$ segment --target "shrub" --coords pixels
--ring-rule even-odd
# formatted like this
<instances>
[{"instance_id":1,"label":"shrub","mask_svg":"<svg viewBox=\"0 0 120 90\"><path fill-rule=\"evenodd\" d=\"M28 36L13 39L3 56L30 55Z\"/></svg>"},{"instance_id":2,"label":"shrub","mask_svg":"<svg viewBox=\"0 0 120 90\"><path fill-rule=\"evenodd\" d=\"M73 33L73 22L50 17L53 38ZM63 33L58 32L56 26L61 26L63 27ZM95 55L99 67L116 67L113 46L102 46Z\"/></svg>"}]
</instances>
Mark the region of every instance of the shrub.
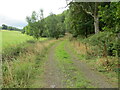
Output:
<instances>
[{"instance_id":1,"label":"shrub","mask_svg":"<svg viewBox=\"0 0 120 90\"><path fill-rule=\"evenodd\" d=\"M83 40L84 43L88 43L93 46L95 46L97 47L93 49L97 49L95 50L98 51L98 55L102 56L100 55L102 54L103 55L105 51L105 47L106 47L106 51L107 55L112 56L116 56L118 49L117 47L120 47L120 45L117 44L116 37L113 33L109 32L101 32L99 33L94 35L89 37L90 38L85 38L87 39Z\"/></svg>"}]
</instances>

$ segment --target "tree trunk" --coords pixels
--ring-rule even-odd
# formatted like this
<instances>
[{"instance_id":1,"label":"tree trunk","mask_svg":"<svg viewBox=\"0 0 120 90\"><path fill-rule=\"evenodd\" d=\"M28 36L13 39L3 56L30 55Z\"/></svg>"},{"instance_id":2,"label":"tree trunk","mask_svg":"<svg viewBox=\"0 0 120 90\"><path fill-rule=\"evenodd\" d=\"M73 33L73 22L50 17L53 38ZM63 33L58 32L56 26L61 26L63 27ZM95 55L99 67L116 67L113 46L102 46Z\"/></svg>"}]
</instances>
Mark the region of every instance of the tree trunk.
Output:
<instances>
[{"instance_id":1,"label":"tree trunk","mask_svg":"<svg viewBox=\"0 0 120 90\"><path fill-rule=\"evenodd\" d=\"M95 33L96 35L99 31L99 17L98 16L94 16L94 23Z\"/></svg>"},{"instance_id":2,"label":"tree trunk","mask_svg":"<svg viewBox=\"0 0 120 90\"><path fill-rule=\"evenodd\" d=\"M99 23L98 10L98 4L100 3L96 2L95 3L95 4L94 17L93 15L94 19L94 23L95 33L96 35L99 31Z\"/></svg>"}]
</instances>

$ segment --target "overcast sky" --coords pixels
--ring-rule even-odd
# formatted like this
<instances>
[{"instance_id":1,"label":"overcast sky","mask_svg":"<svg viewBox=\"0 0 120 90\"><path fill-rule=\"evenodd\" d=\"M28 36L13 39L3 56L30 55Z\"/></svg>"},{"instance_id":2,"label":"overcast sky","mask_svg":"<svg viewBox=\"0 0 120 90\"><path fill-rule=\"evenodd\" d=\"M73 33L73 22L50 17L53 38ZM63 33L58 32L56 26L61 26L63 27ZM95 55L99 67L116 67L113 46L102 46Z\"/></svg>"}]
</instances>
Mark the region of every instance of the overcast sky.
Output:
<instances>
[{"instance_id":1,"label":"overcast sky","mask_svg":"<svg viewBox=\"0 0 120 90\"><path fill-rule=\"evenodd\" d=\"M50 12L53 12L54 14L58 14L63 12L66 8L64 8L66 5L66 0L1 0L0 3L0 27L3 24L5 24L13 26L20 28L21 28L27 25L26 19L25 21L26 16L30 16L33 10L34 11L39 12L40 9L43 9L44 11L44 15L45 17L49 15Z\"/></svg>"}]
</instances>

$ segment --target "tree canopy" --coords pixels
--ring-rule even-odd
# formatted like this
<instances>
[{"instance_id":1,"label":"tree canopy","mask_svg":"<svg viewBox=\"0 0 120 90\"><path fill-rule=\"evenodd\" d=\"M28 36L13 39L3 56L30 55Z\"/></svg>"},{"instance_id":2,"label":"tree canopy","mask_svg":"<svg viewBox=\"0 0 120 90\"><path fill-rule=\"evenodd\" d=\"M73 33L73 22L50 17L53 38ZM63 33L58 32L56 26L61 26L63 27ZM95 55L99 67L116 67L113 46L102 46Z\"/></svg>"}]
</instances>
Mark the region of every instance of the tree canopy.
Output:
<instances>
[{"instance_id":1,"label":"tree canopy","mask_svg":"<svg viewBox=\"0 0 120 90\"><path fill-rule=\"evenodd\" d=\"M34 10L32 14L30 17L26 17L28 24L25 28L24 26L24 30L23 32L29 35L33 36L38 39L40 37L52 37L57 39L58 38L65 35L66 32L73 33L71 34L75 37L82 36L87 37L92 34L96 34L100 32L98 31L107 31L107 30L118 33L120 30L119 31L120 24L119 26L120 20L119 21L120 12L120 3L118 2L70 2L69 5L69 9L64 11L63 13L56 15L52 13L50 13L50 15L48 17L44 18L43 11L44 10L40 10L40 13L36 13Z\"/></svg>"}]
</instances>

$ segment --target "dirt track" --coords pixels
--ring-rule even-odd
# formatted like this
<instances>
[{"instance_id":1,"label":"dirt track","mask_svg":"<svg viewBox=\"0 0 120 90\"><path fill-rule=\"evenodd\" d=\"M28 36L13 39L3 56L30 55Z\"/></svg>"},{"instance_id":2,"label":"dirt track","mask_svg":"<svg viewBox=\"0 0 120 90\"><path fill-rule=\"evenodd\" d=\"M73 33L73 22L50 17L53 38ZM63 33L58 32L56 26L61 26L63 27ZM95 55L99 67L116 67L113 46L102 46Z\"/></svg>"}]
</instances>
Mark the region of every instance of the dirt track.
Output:
<instances>
[{"instance_id":1,"label":"dirt track","mask_svg":"<svg viewBox=\"0 0 120 90\"><path fill-rule=\"evenodd\" d=\"M63 78L63 74L57 66L57 61L55 60L55 56L54 55L55 49L59 43L56 44L50 48L48 54L48 58L47 56L48 59L45 66L45 86L43 87L52 88L64 88L64 84L62 82Z\"/></svg>"},{"instance_id":2,"label":"dirt track","mask_svg":"<svg viewBox=\"0 0 120 90\"><path fill-rule=\"evenodd\" d=\"M103 88L113 88L113 87L107 80L107 78L106 78L102 75L97 72L92 70L90 66L89 66L85 63L79 60L72 52L69 48L68 49L66 44L65 48L66 50L71 56L75 66L82 72L87 79L91 81L92 85L96 86L94 87Z\"/></svg>"},{"instance_id":3,"label":"dirt track","mask_svg":"<svg viewBox=\"0 0 120 90\"><path fill-rule=\"evenodd\" d=\"M61 43L59 42L58 42L49 49L48 55L47 59L48 58L47 62L45 64L44 82L45 84L44 88L66 88L65 83L63 83L63 81L65 78L64 79L64 74L57 65L58 65L58 62L56 61L55 54L55 48ZM83 73L83 74L86 78L86 79L90 80L91 84L96 87L99 88L116 88L112 86L107 80L104 76L91 69L92 68L85 63L79 60L78 59L67 46L67 44L65 44L65 49L71 56L71 58L74 64L73 64L79 71Z\"/></svg>"}]
</instances>

